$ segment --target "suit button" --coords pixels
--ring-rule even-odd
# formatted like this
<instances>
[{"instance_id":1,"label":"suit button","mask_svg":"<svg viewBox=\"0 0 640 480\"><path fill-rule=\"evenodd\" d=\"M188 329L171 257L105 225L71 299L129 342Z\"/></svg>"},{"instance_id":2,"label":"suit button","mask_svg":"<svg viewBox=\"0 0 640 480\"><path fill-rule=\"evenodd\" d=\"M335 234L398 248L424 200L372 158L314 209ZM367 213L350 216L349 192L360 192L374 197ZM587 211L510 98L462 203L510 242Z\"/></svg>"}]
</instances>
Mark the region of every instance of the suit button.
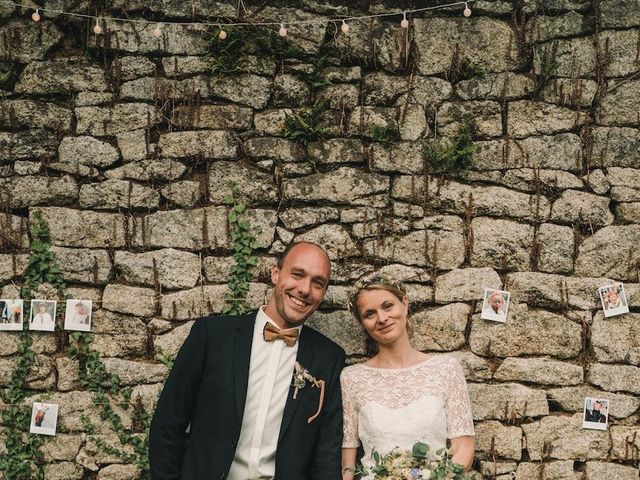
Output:
<instances>
[{"instance_id":1,"label":"suit button","mask_svg":"<svg viewBox=\"0 0 640 480\"><path fill-rule=\"evenodd\" d=\"M219 480L225 480L225 475L223 474L221 474L218 476Z\"/></svg>"},{"instance_id":2,"label":"suit button","mask_svg":"<svg viewBox=\"0 0 640 480\"><path fill-rule=\"evenodd\" d=\"M231 448L235 448L236 447L236 443L235 442L231 442L230 445Z\"/></svg>"}]
</instances>

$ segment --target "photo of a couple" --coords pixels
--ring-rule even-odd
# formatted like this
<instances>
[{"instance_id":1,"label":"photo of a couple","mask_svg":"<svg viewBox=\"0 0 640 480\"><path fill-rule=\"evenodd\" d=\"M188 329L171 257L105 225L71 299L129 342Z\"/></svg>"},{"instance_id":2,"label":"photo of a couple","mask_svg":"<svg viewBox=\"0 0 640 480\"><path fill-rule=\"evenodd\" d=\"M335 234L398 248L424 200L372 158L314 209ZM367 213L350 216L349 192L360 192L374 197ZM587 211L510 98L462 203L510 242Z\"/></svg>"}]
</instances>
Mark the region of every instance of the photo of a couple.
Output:
<instances>
[{"instance_id":1,"label":"photo of a couple","mask_svg":"<svg viewBox=\"0 0 640 480\"><path fill-rule=\"evenodd\" d=\"M272 292L265 306L253 313L239 316L213 316L197 319L178 355L158 401L150 431L149 457L152 480L199 480L204 478L238 480L270 478L281 479L354 480L356 469L371 467L373 450L383 455L394 449L411 450L416 442L424 442L432 453L449 445L452 458L462 472L472 466L475 444L470 399L461 365L453 357L422 353L411 346L410 300L402 283L382 274L368 276L354 286L349 303L350 311L361 326L375 354L362 363L343 368L346 354L342 348L304 323L325 299L332 266L325 250L313 242L290 243L271 270ZM365 453L358 459L359 447Z\"/></svg>"}]
</instances>

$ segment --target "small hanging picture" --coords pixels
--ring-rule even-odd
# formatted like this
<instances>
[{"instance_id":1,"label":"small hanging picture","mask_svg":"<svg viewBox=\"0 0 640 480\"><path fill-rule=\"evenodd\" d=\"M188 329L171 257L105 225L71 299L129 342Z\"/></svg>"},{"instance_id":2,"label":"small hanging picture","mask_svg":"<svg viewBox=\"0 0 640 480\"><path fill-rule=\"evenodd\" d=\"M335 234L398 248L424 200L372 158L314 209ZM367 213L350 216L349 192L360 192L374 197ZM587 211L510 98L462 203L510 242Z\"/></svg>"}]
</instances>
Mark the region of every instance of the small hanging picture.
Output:
<instances>
[{"instance_id":1,"label":"small hanging picture","mask_svg":"<svg viewBox=\"0 0 640 480\"><path fill-rule=\"evenodd\" d=\"M31 300L31 310L29 330L54 331L55 329L56 301L52 300Z\"/></svg>"},{"instance_id":2,"label":"small hanging picture","mask_svg":"<svg viewBox=\"0 0 640 480\"><path fill-rule=\"evenodd\" d=\"M628 304L623 284L621 282L606 286L599 287L599 293L602 304L604 315L606 317L610 317L620 315L629 312Z\"/></svg>"},{"instance_id":3,"label":"small hanging picture","mask_svg":"<svg viewBox=\"0 0 640 480\"><path fill-rule=\"evenodd\" d=\"M583 416L583 428L587 429L606 430L608 427L609 405L609 399L591 398L585 398Z\"/></svg>"},{"instance_id":4,"label":"small hanging picture","mask_svg":"<svg viewBox=\"0 0 640 480\"><path fill-rule=\"evenodd\" d=\"M83 300L73 299L66 301L65 319L64 326L64 330L87 331L91 331L92 300Z\"/></svg>"},{"instance_id":5,"label":"small hanging picture","mask_svg":"<svg viewBox=\"0 0 640 480\"><path fill-rule=\"evenodd\" d=\"M510 292L491 289L484 289L484 297L481 314L481 319L482 319L506 323L508 309L510 298Z\"/></svg>"},{"instance_id":6,"label":"small hanging picture","mask_svg":"<svg viewBox=\"0 0 640 480\"><path fill-rule=\"evenodd\" d=\"M19 331L23 330L23 300L19 299L0 299L0 330L11 331Z\"/></svg>"},{"instance_id":7,"label":"small hanging picture","mask_svg":"<svg viewBox=\"0 0 640 480\"><path fill-rule=\"evenodd\" d=\"M53 404L37 402L33 402L30 429L30 433L55 436L56 435L58 408L58 404Z\"/></svg>"}]
</instances>

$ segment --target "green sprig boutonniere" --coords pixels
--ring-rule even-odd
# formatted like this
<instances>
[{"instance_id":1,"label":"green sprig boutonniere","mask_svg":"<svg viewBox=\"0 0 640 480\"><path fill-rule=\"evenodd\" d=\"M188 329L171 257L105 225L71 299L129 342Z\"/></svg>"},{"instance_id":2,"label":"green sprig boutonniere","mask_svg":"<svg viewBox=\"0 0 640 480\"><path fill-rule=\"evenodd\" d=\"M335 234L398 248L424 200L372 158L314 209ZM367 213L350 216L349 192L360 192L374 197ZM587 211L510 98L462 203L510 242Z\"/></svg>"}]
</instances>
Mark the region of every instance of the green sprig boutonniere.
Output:
<instances>
[{"instance_id":1,"label":"green sprig boutonniere","mask_svg":"<svg viewBox=\"0 0 640 480\"><path fill-rule=\"evenodd\" d=\"M325 388L325 381L317 379L309 373L309 371L296 361L295 364L295 368L292 381L292 386L294 387L293 400L297 399L298 392L307 386L308 381L311 385L311 386L320 389L320 395L318 408L315 414L308 418L307 422L310 423L317 418L321 411L323 405Z\"/></svg>"}]
</instances>

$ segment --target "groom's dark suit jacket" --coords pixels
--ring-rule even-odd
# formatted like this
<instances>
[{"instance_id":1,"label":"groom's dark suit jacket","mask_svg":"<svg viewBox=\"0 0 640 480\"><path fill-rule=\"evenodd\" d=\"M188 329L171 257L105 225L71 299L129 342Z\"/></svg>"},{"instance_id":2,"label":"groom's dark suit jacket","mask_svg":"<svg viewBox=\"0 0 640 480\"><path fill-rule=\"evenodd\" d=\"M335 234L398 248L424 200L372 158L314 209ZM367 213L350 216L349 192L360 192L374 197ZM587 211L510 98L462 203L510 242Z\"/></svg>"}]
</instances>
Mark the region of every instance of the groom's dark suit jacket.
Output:
<instances>
[{"instance_id":1,"label":"groom's dark suit jacket","mask_svg":"<svg viewBox=\"0 0 640 480\"><path fill-rule=\"evenodd\" d=\"M198 319L178 354L158 402L151 426L149 451L152 480L222 480L226 478L233 460L240 433L246 397L253 329L256 312L242 316L217 316ZM295 401L291 387L285 406L276 455L275 480L340 480L341 475L342 409L339 376L344 363L345 352L329 339L305 325L300 333L297 361L315 377L326 381L324 405L320 416L308 425L307 420L316 412L319 400L319 389L308 385L299 391ZM190 424L190 436L184 433Z\"/></svg>"}]
</instances>

